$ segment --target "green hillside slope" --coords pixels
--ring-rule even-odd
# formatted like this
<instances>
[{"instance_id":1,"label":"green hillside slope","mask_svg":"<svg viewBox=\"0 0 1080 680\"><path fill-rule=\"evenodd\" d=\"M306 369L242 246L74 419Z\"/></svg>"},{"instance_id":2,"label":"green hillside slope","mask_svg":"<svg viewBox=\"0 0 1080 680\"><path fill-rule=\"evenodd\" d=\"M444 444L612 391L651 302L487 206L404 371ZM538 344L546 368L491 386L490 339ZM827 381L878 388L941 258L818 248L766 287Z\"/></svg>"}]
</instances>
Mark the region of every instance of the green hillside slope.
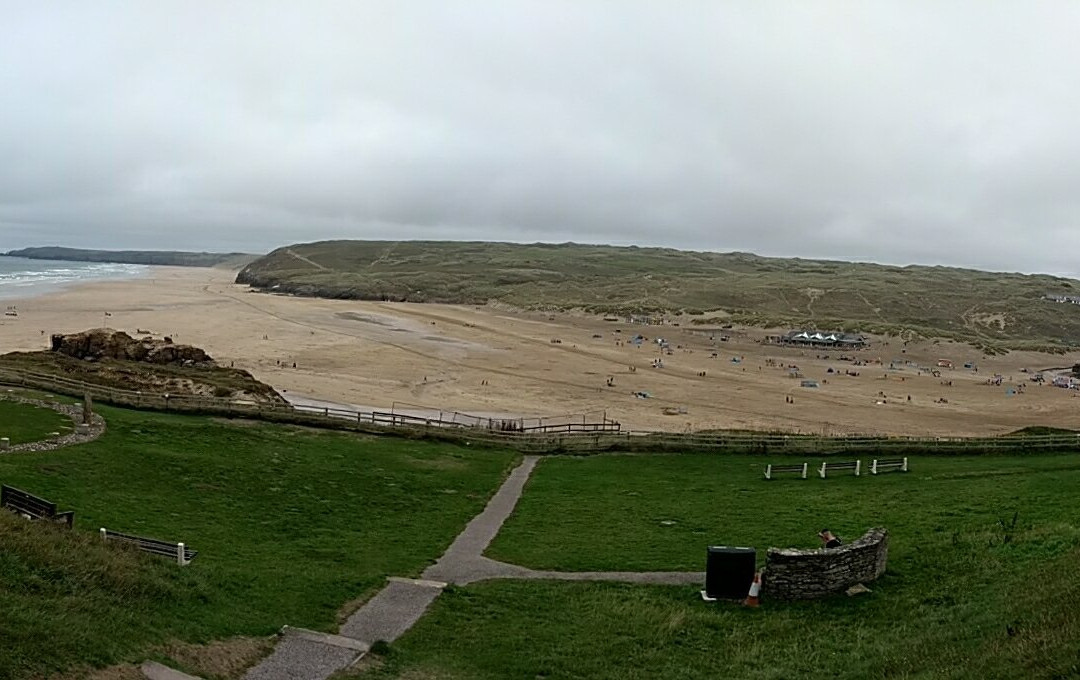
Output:
<instances>
[{"instance_id":1,"label":"green hillside slope","mask_svg":"<svg viewBox=\"0 0 1080 680\"><path fill-rule=\"evenodd\" d=\"M700 322L720 315L736 322L764 325L794 324L882 333L906 332L968 340L988 346L1058 348L1080 344L1080 305L1058 304L1043 298L1047 294L1080 295L1080 281L1045 275L995 273L955 268L918 266L898 267L872 264L760 257L752 254L681 251L670 249L559 244L508 244L504 243L331 241L281 247L242 269L236 281L264 289L300 295L352 299L482 304L494 300L529 309L584 309L597 312L709 313Z\"/></svg>"}]
</instances>

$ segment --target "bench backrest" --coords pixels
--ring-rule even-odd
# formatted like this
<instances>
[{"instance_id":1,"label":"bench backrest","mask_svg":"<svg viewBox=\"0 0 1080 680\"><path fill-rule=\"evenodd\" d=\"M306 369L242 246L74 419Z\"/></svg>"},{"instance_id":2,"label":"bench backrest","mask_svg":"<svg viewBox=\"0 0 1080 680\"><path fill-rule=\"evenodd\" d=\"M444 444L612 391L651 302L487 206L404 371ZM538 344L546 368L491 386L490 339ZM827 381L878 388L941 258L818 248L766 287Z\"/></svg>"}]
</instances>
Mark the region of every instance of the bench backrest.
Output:
<instances>
[{"instance_id":1,"label":"bench backrest","mask_svg":"<svg viewBox=\"0 0 1080 680\"><path fill-rule=\"evenodd\" d=\"M771 464L767 465L764 474L765 480L772 480L772 473L791 472L795 472L799 473L801 477L805 479L807 473L808 465L805 463L803 464L773 465Z\"/></svg>"},{"instance_id":2,"label":"bench backrest","mask_svg":"<svg viewBox=\"0 0 1080 680\"><path fill-rule=\"evenodd\" d=\"M113 531L102 528L101 535L104 540L117 540L132 544L141 551L177 559L181 543L173 543L156 539L131 535ZM184 545L184 561L189 562L197 553Z\"/></svg>"},{"instance_id":3,"label":"bench backrest","mask_svg":"<svg viewBox=\"0 0 1080 680\"><path fill-rule=\"evenodd\" d=\"M858 460L854 461L847 461L839 462L823 461L820 470L818 471L821 478L825 478L828 469L839 470L853 470L856 477L860 475L861 461Z\"/></svg>"},{"instance_id":4,"label":"bench backrest","mask_svg":"<svg viewBox=\"0 0 1080 680\"><path fill-rule=\"evenodd\" d=\"M896 459L876 459L872 462L871 469L872 474L877 474L881 472L893 470L908 472L908 463L907 458L898 458Z\"/></svg>"},{"instance_id":5,"label":"bench backrest","mask_svg":"<svg viewBox=\"0 0 1080 680\"><path fill-rule=\"evenodd\" d=\"M51 519L56 517L56 504L28 493L7 485L1 485L0 490L0 506L9 508L38 518Z\"/></svg>"}]
</instances>

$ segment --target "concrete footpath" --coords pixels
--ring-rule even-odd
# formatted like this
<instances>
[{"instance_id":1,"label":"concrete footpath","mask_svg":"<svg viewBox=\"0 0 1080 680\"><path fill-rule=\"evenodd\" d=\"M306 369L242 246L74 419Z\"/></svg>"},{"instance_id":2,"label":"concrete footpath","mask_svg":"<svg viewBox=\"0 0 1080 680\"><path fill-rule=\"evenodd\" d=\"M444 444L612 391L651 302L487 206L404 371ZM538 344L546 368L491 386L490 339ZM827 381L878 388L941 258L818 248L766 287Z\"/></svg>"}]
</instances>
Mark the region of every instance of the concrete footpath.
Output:
<instances>
[{"instance_id":1,"label":"concrete footpath","mask_svg":"<svg viewBox=\"0 0 1080 680\"><path fill-rule=\"evenodd\" d=\"M513 510L537 461L537 456L527 456L520 466L514 469L481 513L471 520L435 565L424 571L422 579L391 578L387 586L350 617L341 628L339 636L364 644L364 649L351 649L304 637L286 634L276 647L274 652L245 675L246 680L322 680L359 660L370 646L378 641L393 642L417 622L448 582L471 582L486 571L478 565L486 548Z\"/></svg>"},{"instance_id":2,"label":"concrete footpath","mask_svg":"<svg viewBox=\"0 0 1080 680\"><path fill-rule=\"evenodd\" d=\"M337 671L352 666L377 641L393 642L413 626L448 584L463 585L490 579L520 579L590 581L614 581L671 585L702 584L705 574L694 572L565 572L539 571L486 558L483 554L515 507L538 460L538 456L526 456L521 464L513 470L480 514L473 518L438 561L423 572L421 579L389 577L387 586L350 617L341 627L339 636L286 627L273 653L245 675L245 680L324 680Z\"/></svg>"}]
</instances>

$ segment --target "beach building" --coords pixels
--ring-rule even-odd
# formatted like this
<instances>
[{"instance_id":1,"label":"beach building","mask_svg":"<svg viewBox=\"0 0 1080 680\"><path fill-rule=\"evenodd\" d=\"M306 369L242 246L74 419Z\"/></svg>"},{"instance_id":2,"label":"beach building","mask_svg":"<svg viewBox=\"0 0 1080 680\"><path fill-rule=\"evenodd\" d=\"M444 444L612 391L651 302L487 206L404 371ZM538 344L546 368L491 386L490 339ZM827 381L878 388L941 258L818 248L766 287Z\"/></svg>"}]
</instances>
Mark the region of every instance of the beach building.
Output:
<instances>
[{"instance_id":1,"label":"beach building","mask_svg":"<svg viewBox=\"0 0 1080 680\"><path fill-rule=\"evenodd\" d=\"M1054 302L1061 303L1080 304L1080 296L1071 296L1056 294L1046 294L1043 298Z\"/></svg>"},{"instance_id":2,"label":"beach building","mask_svg":"<svg viewBox=\"0 0 1080 680\"><path fill-rule=\"evenodd\" d=\"M793 330L777 338L777 343L783 345L819 347L830 347L852 349L862 348L868 345L865 337L861 335L838 332L826 332L815 330Z\"/></svg>"}]
</instances>

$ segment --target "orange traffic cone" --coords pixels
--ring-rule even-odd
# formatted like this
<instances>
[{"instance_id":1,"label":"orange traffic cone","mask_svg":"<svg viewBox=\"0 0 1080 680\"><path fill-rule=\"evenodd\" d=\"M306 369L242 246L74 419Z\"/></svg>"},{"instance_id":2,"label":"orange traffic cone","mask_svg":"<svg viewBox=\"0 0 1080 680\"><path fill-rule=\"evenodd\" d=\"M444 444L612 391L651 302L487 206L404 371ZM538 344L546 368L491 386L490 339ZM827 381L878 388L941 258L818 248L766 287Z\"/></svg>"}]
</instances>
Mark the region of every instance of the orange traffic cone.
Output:
<instances>
[{"instance_id":1,"label":"orange traffic cone","mask_svg":"<svg viewBox=\"0 0 1080 680\"><path fill-rule=\"evenodd\" d=\"M760 603L759 597L761 584L760 572L756 572L747 597L743 603L744 606L753 607L758 607Z\"/></svg>"}]
</instances>

